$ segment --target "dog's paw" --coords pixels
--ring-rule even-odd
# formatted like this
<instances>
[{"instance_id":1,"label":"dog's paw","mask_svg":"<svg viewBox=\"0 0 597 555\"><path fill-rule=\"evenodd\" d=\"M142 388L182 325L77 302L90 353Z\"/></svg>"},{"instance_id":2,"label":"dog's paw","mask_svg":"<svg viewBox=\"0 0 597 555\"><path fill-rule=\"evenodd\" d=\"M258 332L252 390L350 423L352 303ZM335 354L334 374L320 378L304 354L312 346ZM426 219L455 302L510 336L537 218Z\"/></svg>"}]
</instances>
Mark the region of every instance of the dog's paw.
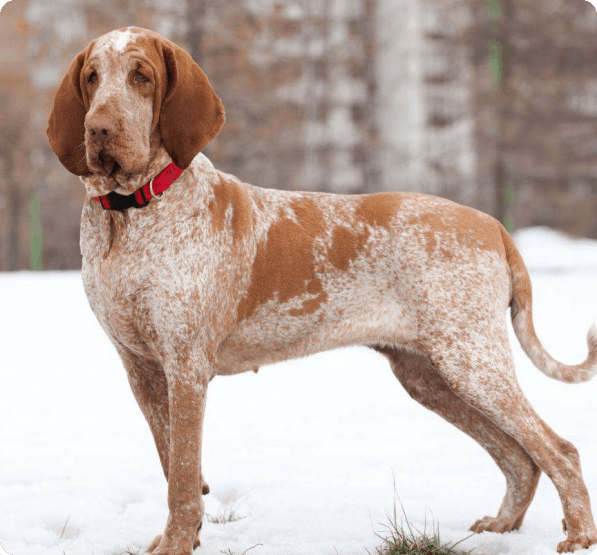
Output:
<instances>
[{"instance_id":1,"label":"dog's paw","mask_svg":"<svg viewBox=\"0 0 597 555\"><path fill-rule=\"evenodd\" d=\"M160 546L162 536L158 535L154 540L151 545L147 548L147 552L153 555L193 555L192 550L169 547Z\"/></svg>"},{"instance_id":2,"label":"dog's paw","mask_svg":"<svg viewBox=\"0 0 597 555\"><path fill-rule=\"evenodd\" d=\"M470 528L471 532L480 533L488 531L490 532L499 533L509 532L518 529L516 522L507 521L498 517L493 517L485 516L485 517L476 521Z\"/></svg>"},{"instance_id":3,"label":"dog's paw","mask_svg":"<svg viewBox=\"0 0 597 555\"><path fill-rule=\"evenodd\" d=\"M151 543L146 550L147 553L151 553L153 555L158 555L159 552L155 552L160 543L162 538L162 534L158 534ZM200 536L200 532L202 525L200 525L196 533L196 536L193 545L193 550L201 546Z\"/></svg>"},{"instance_id":4,"label":"dog's paw","mask_svg":"<svg viewBox=\"0 0 597 555\"><path fill-rule=\"evenodd\" d=\"M193 550L194 550L201 545L200 536L201 528L202 530L203 520L198 527L196 533L195 539L193 545Z\"/></svg>"},{"instance_id":5,"label":"dog's paw","mask_svg":"<svg viewBox=\"0 0 597 555\"><path fill-rule=\"evenodd\" d=\"M597 537L590 537L586 535L582 535L581 537L573 538L568 538L567 540L563 541L558 544L557 549L558 553L564 553L573 552L580 549L585 549L597 543Z\"/></svg>"},{"instance_id":6,"label":"dog's paw","mask_svg":"<svg viewBox=\"0 0 597 555\"><path fill-rule=\"evenodd\" d=\"M154 539L148 547L147 546L146 552L149 553L154 553L156 549L161 541L162 537L162 534L158 534Z\"/></svg>"},{"instance_id":7,"label":"dog's paw","mask_svg":"<svg viewBox=\"0 0 597 555\"><path fill-rule=\"evenodd\" d=\"M175 548L163 548L159 547L154 551L153 550L152 555L193 555L192 550L179 549Z\"/></svg>"}]
</instances>

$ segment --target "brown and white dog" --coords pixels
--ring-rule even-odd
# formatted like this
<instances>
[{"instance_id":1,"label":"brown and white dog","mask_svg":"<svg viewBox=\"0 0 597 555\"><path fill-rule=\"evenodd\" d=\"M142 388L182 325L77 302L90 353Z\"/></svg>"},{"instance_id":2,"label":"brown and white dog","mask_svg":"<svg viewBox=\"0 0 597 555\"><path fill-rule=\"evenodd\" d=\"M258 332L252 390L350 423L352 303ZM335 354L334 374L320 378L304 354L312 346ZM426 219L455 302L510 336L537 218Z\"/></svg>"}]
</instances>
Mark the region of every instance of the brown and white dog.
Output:
<instances>
[{"instance_id":1,"label":"brown and white dog","mask_svg":"<svg viewBox=\"0 0 597 555\"><path fill-rule=\"evenodd\" d=\"M213 376L255 370L261 365L348 345L367 345L386 355L397 378L414 398L471 436L486 449L506 476L507 492L497 516L478 519L471 530L503 532L520 528L542 471L553 481L562 501L567 539L558 544L558 552L573 551L597 543L597 534L576 448L556 435L535 413L517 384L506 329L506 310L510 307L513 326L521 345L534 364L548 376L568 383L589 380L597 371L597 329L589 331L589 357L579 366L565 366L550 357L538 340L532 324L530 279L521 257L506 230L490 216L436 197L406 193L348 196L267 190L249 185L215 169L200 150L216 136L224 122L224 109L205 75L185 51L152 31L129 27L103 35L76 56L57 92L47 131L51 146L66 169L80 177L88 192L82 215L81 240L84 285L91 307L122 358L132 390L150 426L168 483L169 517L163 534L148 548L155 555L189 555L198 544L207 487L201 475L201 437L207 387Z\"/></svg>"}]
</instances>

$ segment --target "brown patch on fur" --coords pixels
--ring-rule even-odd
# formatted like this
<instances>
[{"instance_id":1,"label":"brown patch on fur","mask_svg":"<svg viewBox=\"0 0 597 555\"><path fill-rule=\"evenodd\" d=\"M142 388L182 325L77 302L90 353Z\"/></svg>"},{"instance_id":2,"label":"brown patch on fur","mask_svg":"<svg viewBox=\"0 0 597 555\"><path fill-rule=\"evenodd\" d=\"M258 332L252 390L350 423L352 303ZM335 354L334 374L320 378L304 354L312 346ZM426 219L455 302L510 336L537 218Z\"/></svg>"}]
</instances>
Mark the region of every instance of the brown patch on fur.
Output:
<instances>
[{"instance_id":1,"label":"brown patch on fur","mask_svg":"<svg viewBox=\"0 0 597 555\"><path fill-rule=\"evenodd\" d=\"M325 225L322 214L313 200L306 198L298 198L290 203L298 222L288 218L279 218L270 226L266 240L259 243L252 271L251 284L246 295L241 301L238 308L238 321L244 320L252 315L258 307L277 297L277 301L282 304L293 298L305 295L317 295L313 298L306 300L301 308L291 310L290 315L300 316L312 313L327 301L327 295L316 272L316 265L313 255L313 243L315 238L323 232Z\"/></svg>"},{"instance_id":2,"label":"brown patch on fur","mask_svg":"<svg viewBox=\"0 0 597 555\"><path fill-rule=\"evenodd\" d=\"M364 247L370 234L368 229L365 229L361 232L354 232L345 227L337 226L334 230L331 248L328 253L328 258L332 265L339 270L344 271L348 270L351 261L356 259Z\"/></svg>"},{"instance_id":3,"label":"brown patch on fur","mask_svg":"<svg viewBox=\"0 0 597 555\"><path fill-rule=\"evenodd\" d=\"M289 310L289 314L293 316L301 316L310 314L316 311L322 303L327 302L327 293L323 290L322 285L320 280L316 278L309 281L306 291L307 293L316 295L314 298L304 301L302 307L298 309Z\"/></svg>"},{"instance_id":4,"label":"brown patch on fur","mask_svg":"<svg viewBox=\"0 0 597 555\"><path fill-rule=\"evenodd\" d=\"M301 226L310 235L314 238L322 233L326 227L323 216L315 201L307 197L300 197L293 200L290 204Z\"/></svg>"},{"instance_id":5,"label":"brown patch on fur","mask_svg":"<svg viewBox=\"0 0 597 555\"><path fill-rule=\"evenodd\" d=\"M486 215L473 209L455 204L453 204L450 211L421 212L412 217L408 222L409 225L422 225L427 228L422 233L425 238L427 254L441 252L445 258L451 258L455 254L448 248L443 248L441 238L436 234L456 235L458 242L461 246L489 251L497 251L505 255L503 243L498 222Z\"/></svg>"},{"instance_id":6,"label":"brown patch on fur","mask_svg":"<svg viewBox=\"0 0 597 555\"><path fill-rule=\"evenodd\" d=\"M390 228L392 218L395 216L403 200L403 196L399 193L376 193L378 194L364 195L358 204L355 215L357 219L372 226Z\"/></svg>"},{"instance_id":7,"label":"brown patch on fur","mask_svg":"<svg viewBox=\"0 0 597 555\"><path fill-rule=\"evenodd\" d=\"M392 220L397 213L403 199L401 193L379 193L370 195L364 195L359 199L355 212L355 220L363 224L362 230L352 230L345 227L339 226L334 229L331 248L328 253L328 258L332 265L339 270L344 271L348 270L351 261L355 260L365 247L370 237L370 231L367 226L390 228Z\"/></svg>"},{"instance_id":8,"label":"brown patch on fur","mask_svg":"<svg viewBox=\"0 0 597 555\"><path fill-rule=\"evenodd\" d=\"M212 224L214 231L219 232L223 231L226 223L226 214L229 206L232 206L231 230L233 235L233 240L236 242L246 237L250 232L252 228L252 209L251 202L247 194L238 183L232 180L227 180L224 175L219 174L219 184L213 187L214 197L209 204L208 207L212 217Z\"/></svg>"}]
</instances>

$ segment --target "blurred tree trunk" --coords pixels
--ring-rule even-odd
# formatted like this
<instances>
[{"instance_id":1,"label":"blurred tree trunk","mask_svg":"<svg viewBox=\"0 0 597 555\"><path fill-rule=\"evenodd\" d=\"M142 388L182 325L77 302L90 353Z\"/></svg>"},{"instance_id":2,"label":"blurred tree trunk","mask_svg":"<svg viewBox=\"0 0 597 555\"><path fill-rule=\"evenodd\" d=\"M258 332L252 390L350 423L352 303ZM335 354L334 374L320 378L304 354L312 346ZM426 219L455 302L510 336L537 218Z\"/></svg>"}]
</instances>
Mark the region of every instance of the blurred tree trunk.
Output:
<instances>
[{"instance_id":1,"label":"blurred tree trunk","mask_svg":"<svg viewBox=\"0 0 597 555\"><path fill-rule=\"evenodd\" d=\"M186 40L189 52L197 64L201 66L203 61L202 58L202 42L204 35L204 28L207 11L206 8L206 0L187 0L188 30Z\"/></svg>"},{"instance_id":2,"label":"blurred tree trunk","mask_svg":"<svg viewBox=\"0 0 597 555\"><path fill-rule=\"evenodd\" d=\"M32 188L32 177L35 173L35 169L30 167L27 155L31 147L32 141L30 129L30 115L27 111L26 99L16 97L8 95L1 95L0 99L3 109L0 119L0 167L2 171L3 191L5 220L5 229L3 234L8 239L8 250L5 261L0 260L0 268L11 270L27 269L28 253L26 248L27 242L26 226L27 222L25 217L27 205L26 200Z\"/></svg>"},{"instance_id":3,"label":"blurred tree trunk","mask_svg":"<svg viewBox=\"0 0 597 555\"><path fill-rule=\"evenodd\" d=\"M364 51L363 74L367 92L367 101L360 106L360 115L357 119L362 122L363 136L363 153L356 159L360 159L363 166L363 183L361 192L375 192L381 190L381 160L379 130L377 119L379 107L376 61L379 50L376 25L378 8L376 0L363 0L363 8L364 12L363 23L359 26L363 36Z\"/></svg>"},{"instance_id":4,"label":"blurred tree trunk","mask_svg":"<svg viewBox=\"0 0 597 555\"><path fill-rule=\"evenodd\" d=\"M495 104L495 125L496 131L494 171L495 178L494 187L494 216L512 232L513 224L506 205L506 188L509 177L508 165L508 146L506 136L506 122L505 105L509 102L508 91L509 60L511 53L511 49L509 41L509 31L512 15L512 9L511 0L488 0L488 10L490 21L492 38L488 41L489 51L489 67L492 79L495 86L494 100Z\"/></svg>"},{"instance_id":5,"label":"blurred tree trunk","mask_svg":"<svg viewBox=\"0 0 597 555\"><path fill-rule=\"evenodd\" d=\"M20 216L22 209L22 193L19 189L18 183L9 178L8 187L8 218L7 222L8 230L9 250L8 271L15 271L20 269L21 250L20 245L21 240L20 227Z\"/></svg>"},{"instance_id":6,"label":"blurred tree trunk","mask_svg":"<svg viewBox=\"0 0 597 555\"><path fill-rule=\"evenodd\" d=\"M597 143L594 138L597 132L597 66L595 62L597 13L588 2L573 0L555 0L549 3L537 0L518 3L511 0L466 0L474 12L470 27L463 37L473 51L475 77L473 81L477 169L479 186L494 193L490 211L509 228L533 225L547 225L576 233L597 236Z\"/></svg>"}]
</instances>

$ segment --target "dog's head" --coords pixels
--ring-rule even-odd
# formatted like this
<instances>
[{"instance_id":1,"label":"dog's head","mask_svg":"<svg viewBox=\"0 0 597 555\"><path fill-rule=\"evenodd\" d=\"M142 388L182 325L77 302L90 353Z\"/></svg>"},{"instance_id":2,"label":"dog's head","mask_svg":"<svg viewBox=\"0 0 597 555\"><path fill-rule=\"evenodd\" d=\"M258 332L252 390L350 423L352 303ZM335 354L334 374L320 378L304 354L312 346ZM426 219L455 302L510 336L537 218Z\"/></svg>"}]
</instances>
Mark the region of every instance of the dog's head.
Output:
<instances>
[{"instance_id":1,"label":"dog's head","mask_svg":"<svg viewBox=\"0 0 597 555\"><path fill-rule=\"evenodd\" d=\"M217 135L225 121L223 106L204 73L184 50L158 34L148 30L133 27L110 32L93 41L75 57L56 94L47 132L51 147L68 171L80 176L97 176L102 185L101 195L113 189L122 194L130 194L139 186L138 182L156 151L163 147L178 167L185 169L199 151Z\"/></svg>"}]
</instances>

